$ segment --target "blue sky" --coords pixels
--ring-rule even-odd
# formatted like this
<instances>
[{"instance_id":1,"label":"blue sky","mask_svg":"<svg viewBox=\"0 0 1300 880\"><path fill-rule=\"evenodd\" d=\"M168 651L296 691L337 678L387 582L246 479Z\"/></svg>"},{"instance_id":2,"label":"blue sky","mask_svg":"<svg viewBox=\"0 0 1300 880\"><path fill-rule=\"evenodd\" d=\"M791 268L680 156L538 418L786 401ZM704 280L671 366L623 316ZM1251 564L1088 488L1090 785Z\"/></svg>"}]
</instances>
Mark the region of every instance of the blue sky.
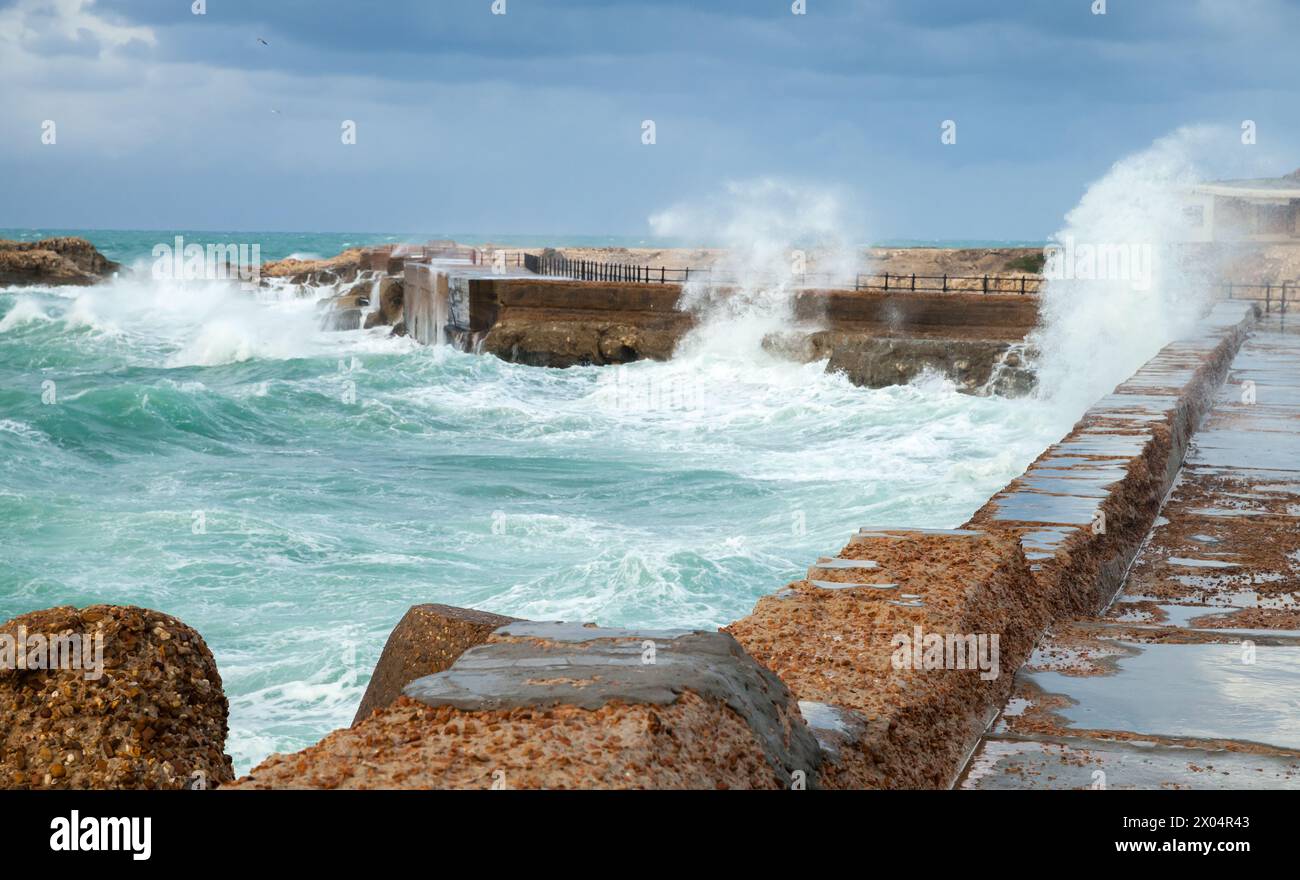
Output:
<instances>
[{"instance_id":1,"label":"blue sky","mask_svg":"<svg viewBox=\"0 0 1300 880\"><path fill-rule=\"evenodd\" d=\"M1041 239L1061 226L1062 216L1112 163L1184 124L1222 125L1215 174L1275 174L1299 167L1293 40L1300 31L1299 0L1108 0L1105 16L1092 14L1093 0L807 0L807 15L792 15L790 0L506 0L506 15L492 15L492 0L206 0L206 15L194 15L188 0L0 0L0 227L399 231L640 235L650 232L648 217L676 204L718 199L726 183L768 177L833 190L868 239ZM1246 118L1258 126L1258 144L1242 146L1237 133ZM957 122L957 144L940 143L943 121ZM340 142L344 119L357 123L357 144ZM657 144L642 144L642 120L655 121ZM57 123L57 143L40 142L45 119Z\"/></svg>"}]
</instances>

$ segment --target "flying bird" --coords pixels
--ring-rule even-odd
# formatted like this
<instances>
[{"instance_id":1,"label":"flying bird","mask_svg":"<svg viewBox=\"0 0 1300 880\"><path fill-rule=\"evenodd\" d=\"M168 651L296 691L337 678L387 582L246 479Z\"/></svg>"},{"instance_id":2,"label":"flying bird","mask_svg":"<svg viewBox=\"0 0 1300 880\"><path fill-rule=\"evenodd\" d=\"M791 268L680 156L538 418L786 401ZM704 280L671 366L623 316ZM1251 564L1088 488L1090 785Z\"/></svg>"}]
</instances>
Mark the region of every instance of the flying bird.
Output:
<instances>
[{"instance_id":1,"label":"flying bird","mask_svg":"<svg viewBox=\"0 0 1300 880\"><path fill-rule=\"evenodd\" d=\"M269 43L264 39L260 37L257 38L257 39L259 43L263 44L261 45L269 46Z\"/></svg>"}]
</instances>

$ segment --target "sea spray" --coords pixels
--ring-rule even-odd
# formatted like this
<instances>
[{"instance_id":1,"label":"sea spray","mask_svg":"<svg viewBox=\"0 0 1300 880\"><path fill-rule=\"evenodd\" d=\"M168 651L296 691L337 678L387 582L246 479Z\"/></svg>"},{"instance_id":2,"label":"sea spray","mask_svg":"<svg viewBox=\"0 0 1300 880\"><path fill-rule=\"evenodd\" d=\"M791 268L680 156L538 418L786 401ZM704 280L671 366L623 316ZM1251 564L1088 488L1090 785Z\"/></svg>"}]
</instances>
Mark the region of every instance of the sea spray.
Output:
<instances>
[{"instance_id":1,"label":"sea spray","mask_svg":"<svg viewBox=\"0 0 1300 880\"><path fill-rule=\"evenodd\" d=\"M1164 346L1189 331L1208 305L1217 276L1212 262L1193 260L1185 244L1189 237L1185 210L1187 190L1205 176L1206 157L1217 144L1232 143L1232 133L1206 127L1181 129L1111 167L1106 175L1089 187L1047 249L1039 328L1029 340L1038 353L1039 395L1066 412L1080 412L1123 381Z\"/></svg>"},{"instance_id":2,"label":"sea spray","mask_svg":"<svg viewBox=\"0 0 1300 880\"><path fill-rule=\"evenodd\" d=\"M687 356L709 352L720 354L756 353L767 336L790 329L794 322L795 293L812 278L851 278L858 269L858 260L849 242L857 240L839 195L832 190L767 178L727 183L722 196L703 203L679 205L649 218L656 235L720 241L725 254L705 278L688 282L683 291L683 306L699 314L701 323L680 344L679 353Z\"/></svg>"}]
</instances>

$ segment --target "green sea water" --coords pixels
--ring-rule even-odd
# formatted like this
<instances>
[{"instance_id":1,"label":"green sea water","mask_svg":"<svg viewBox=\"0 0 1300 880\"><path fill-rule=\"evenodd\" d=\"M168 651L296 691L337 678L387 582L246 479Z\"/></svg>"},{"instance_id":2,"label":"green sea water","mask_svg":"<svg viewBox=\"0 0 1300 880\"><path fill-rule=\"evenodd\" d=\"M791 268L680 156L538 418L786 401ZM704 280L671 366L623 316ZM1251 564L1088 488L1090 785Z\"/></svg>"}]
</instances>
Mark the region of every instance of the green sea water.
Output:
<instances>
[{"instance_id":1,"label":"green sea water","mask_svg":"<svg viewBox=\"0 0 1300 880\"><path fill-rule=\"evenodd\" d=\"M230 750L241 773L273 751L295 750L350 722L389 630L412 603L439 602L537 619L583 620L618 625L717 627L745 615L759 597L782 587L864 525L955 527L1068 428L1071 418L1038 401L968 397L937 378L875 392L857 388L817 364L797 365L764 355L746 328L723 325L667 363L640 363L621 368L538 369L386 337L386 331L322 332L315 300L271 289L254 295L220 284L161 282L138 276L90 288L0 289L0 619L56 604L132 603L171 613L200 631L215 654L231 706ZM145 259L158 233L90 234L92 241L120 261ZM334 252L356 239L302 235L263 245L263 257Z\"/></svg>"}]
</instances>

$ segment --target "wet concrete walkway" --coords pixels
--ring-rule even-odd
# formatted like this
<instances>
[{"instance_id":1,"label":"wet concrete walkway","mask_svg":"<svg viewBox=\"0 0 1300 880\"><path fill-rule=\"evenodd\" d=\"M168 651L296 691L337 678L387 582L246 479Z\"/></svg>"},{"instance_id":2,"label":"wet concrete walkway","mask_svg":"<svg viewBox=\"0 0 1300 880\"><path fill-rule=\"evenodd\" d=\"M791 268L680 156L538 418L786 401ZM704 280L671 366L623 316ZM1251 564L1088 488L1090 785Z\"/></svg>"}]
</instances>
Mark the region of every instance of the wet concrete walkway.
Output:
<instances>
[{"instance_id":1,"label":"wet concrete walkway","mask_svg":"<svg viewBox=\"0 0 1300 880\"><path fill-rule=\"evenodd\" d=\"M1213 408L1193 440L1171 493L1112 606L1103 615L1058 626L1017 676L1014 694L974 755L958 788L1300 788L1300 320L1264 319L1238 353Z\"/></svg>"}]
</instances>

